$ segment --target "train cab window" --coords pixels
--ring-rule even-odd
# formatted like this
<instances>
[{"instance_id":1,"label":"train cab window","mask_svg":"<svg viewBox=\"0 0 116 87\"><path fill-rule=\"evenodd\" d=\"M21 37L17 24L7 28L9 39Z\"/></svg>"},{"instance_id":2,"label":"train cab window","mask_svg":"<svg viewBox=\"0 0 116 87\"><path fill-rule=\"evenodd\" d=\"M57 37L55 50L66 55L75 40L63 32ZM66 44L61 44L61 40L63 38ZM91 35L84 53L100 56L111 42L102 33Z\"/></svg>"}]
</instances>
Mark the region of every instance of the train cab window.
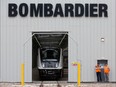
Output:
<instances>
[{"instance_id":1,"label":"train cab window","mask_svg":"<svg viewBox=\"0 0 116 87\"><path fill-rule=\"evenodd\" d=\"M47 58L47 60L52 59L58 61L59 61L60 53L60 49L42 49L40 50L41 54L42 61L45 61Z\"/></svg>"}]
</instances>

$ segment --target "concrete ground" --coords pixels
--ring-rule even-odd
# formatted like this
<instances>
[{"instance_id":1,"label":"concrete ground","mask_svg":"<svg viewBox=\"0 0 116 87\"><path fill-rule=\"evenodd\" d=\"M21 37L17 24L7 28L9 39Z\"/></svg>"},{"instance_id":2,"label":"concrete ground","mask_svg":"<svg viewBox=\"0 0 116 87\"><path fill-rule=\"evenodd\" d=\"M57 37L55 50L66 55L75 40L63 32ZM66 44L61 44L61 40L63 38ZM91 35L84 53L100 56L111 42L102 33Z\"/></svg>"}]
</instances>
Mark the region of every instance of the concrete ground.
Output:
<instances>
[{"instance_id":1,"label":"concrete ground","mask_svg":"<svg viewBox=\"0 0 116 87\"><path fill-rule=\"evenodd\" d=\"M35 81L37 82L29 83L25 83L25 85L23 86L20 85L20 83L0 83L0 87L40 87L41 83L41 81ZM79 87L116 87L116 83L81 83L81 86ZM42 87L59 87L56 81L45 81L44 80L43 85ZM65 81L58 81L58 82L60 86L61 87L77 87L77 83L68 83Z\"/></svg>"},{"instance_id":2,"label":"concrete ground","mask_svg":"<svg viewBox=\"0 0 116 87\"><path fill-rule=\"evenodd\" d=\"M78 83L67 83L68 77L67 79L68 75L68 71L67 73L68 70L65 69L64 71L64 75L63 78L60 79L60 81L42 81L44 82L40 81L39 82L39 77L38 70L39 69L35 68L33 70L33 82L31 83L25 83L25 85L23 86L20 85L20 83L2 83L4 82L0 83L0 87L78 87L77 84ZM81 86L79 87L116 87L116 83L81 83ZM61 86L58 86L58 82L59 84ZM42 84L43 84L43 86L39 86Z\"/></svg>"}]
</instances>

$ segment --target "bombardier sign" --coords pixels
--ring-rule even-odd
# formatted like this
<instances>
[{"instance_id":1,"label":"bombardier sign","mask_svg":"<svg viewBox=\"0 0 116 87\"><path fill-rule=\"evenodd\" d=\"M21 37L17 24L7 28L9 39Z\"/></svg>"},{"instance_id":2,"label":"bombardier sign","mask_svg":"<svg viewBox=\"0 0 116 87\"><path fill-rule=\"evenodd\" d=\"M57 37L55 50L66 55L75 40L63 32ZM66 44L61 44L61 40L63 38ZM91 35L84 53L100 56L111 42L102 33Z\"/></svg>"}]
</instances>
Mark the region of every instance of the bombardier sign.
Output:
<instances>
[{"instance_id":1,"label":"bombardier sign","mask_svg":"<svg viewBox=\"0 0 116 87\"><path fill-rule=\"evenodd\" d=\"M53 5L50 3L37 3L39 4L32 3L28 5L29 4L23 3L22 3L18 5L15 3L9 3L8 6L8 16L10 17L14 17L18 16L25 17L29 16L32 17L59 17L57 16L62 17L81 17L85 16L86 17L108 17L108 8L107 4L101 3L99 4L95 3L87 4L89 3L84 4L78 3L73 4L71 3L66 3L64 4L58 3L54 5Z\"/></svg>"}]
</instances>

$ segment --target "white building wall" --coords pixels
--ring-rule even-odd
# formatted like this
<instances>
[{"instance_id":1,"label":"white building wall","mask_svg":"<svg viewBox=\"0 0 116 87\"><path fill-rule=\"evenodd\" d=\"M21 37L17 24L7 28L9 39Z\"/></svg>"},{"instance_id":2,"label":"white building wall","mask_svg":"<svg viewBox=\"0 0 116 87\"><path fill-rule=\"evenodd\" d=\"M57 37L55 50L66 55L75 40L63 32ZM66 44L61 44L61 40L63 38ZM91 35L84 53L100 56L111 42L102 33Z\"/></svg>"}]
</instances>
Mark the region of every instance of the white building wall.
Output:
<instances>
[{"instance_id":1,"label":"white building wall","mask_svg":"<svg viewBox=\"0 0 116 87\"><path fill-rule=\"evenodd\" d=\"M32 44L31 39L27 42L25 46L24 45L25 42L31 37L31 33L34 31L67 31L69 32L69 74L68 81L71 82L76 82L77 76L77 68L73 66L72 65L71 63L77 60L81 60L82 70L82 75L81 73L82 81L86 82L92 81L96 81L96 75L94 69L96 62L97 64L97 59L105 58L109 61L108 63L111 69L110 77L110 81L116 81L116 74L115 76L116 70L115 47L115 0L86 0L60 0L56 1L52 0L27 0L23 1L19 0L1 0L1 4L0 6L2 7L1 12L1 81L10 82L19 82L20 80L20 67L21 63L25 62L25 81L27 82L31 82L32 80ZM97 3L104 3L108 4L108 18L103 18L105 17L99 18L93 18L87 17L89 18L83 17L77 17L72 18L70 17L64 18L60 17L54 18L53 17L47 18L32 17L32 18L29 16L24 18L19 16L12 18L13 17L8 17L8 3L12 3L11 2L19 4L23 2L24 3L40 3L38 2L47 3L53 3L51 4L59 3L63 3L61 4L68 3ZM105 38L105 42L101 42L101 37ZM70 39L73 38L74 40ZM75 40L76 42L73 41Z\"/></svg>"},{"instance_id":2,"label":"white building wall","mask_svg":"<svg viewBox=\"0 0 116 87\"><path fill-rule=\"evenodd\" d=\"M0 82L1 80L1 19L0 21ZM1 0L0 2L0 20L1 18Z\"/></svg>"}]
</instances>

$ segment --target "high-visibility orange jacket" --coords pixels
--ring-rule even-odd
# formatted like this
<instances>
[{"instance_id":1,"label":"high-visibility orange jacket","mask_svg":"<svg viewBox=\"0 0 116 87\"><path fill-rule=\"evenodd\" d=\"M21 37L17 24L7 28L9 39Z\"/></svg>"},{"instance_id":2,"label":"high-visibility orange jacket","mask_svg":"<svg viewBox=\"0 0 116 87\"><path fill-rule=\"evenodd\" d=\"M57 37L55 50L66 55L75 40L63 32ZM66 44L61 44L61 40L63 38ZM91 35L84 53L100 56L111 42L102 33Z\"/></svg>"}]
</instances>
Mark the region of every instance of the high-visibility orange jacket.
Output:
<instances>
[{"instance_id":1,"label":"high-visibility orange jacket","mask_svg":"<svg viewBox=\"0 0 116 87\"><path fill-rule=\"evenodd\" d=\"M96 72L101 72L100 66L96 66Z\"/></svg>"},{"instance_id":2,"label":"high-visibility orange jacket","mask_svg":"<svg viewBox=\"0 0 116 87\"><path fill-rule=\"evenodd\" d=\"M110 70L108 66L104 66L104 73L108 74L110 71Z\"/></svg>"}]
</instances>

